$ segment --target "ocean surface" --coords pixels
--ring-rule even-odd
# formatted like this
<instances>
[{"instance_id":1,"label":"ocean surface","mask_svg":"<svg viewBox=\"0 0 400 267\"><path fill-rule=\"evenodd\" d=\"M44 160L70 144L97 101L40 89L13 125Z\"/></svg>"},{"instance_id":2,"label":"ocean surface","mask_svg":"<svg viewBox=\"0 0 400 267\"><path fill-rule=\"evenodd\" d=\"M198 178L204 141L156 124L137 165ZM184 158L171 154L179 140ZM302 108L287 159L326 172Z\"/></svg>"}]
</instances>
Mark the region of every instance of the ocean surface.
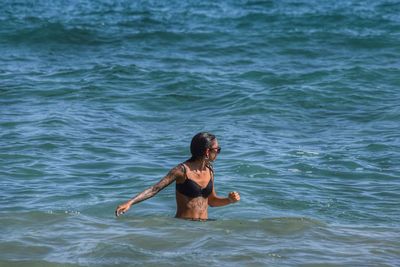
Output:
<instances>
[{"instance_id":1,"label":"ocean surface","mask_svg":"<svg viewBox=\"0 0 400 267\"><path fill-rule=\"evenodd\" d=\"M143 266L400 266L400 2L387 0L365 1L256 1L248 0L226 1L86 1L4 0L0 6L0 262L1 267ZM233 189L241 193L241 201L233 205L209 209L210 222L198 222L175 219L175 189L173 184L153 198L133 206L127 214L117 219L114 214L115 207L158 181L174 166L190 157L189 145L192 137L200 131L209 131L217 135L222 151L215 163L217 195L225 196Z\"/></svg>"}]
</instances>

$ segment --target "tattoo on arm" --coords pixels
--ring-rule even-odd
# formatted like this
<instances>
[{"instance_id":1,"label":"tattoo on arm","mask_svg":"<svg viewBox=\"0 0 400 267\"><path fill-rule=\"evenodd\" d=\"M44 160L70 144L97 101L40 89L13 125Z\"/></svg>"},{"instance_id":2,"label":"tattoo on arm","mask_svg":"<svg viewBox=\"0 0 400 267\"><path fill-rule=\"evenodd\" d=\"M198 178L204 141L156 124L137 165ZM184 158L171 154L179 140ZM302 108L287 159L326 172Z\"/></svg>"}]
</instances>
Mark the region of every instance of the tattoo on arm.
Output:
<instances>
[{"instance_id":1,"label":"tattoo on arm","mask_svg":"<svg viewBox=\"0 0 400 267\"><path fill-rule=\"evenodd\" d=\"M156 184L145 190L134 197L131 200L132 205L143 201L147 199L152 197L176 180L176 176L177 168L176 166L175 168L171 169L168 174L164 177Z\"/></svg>"}]
</instances>

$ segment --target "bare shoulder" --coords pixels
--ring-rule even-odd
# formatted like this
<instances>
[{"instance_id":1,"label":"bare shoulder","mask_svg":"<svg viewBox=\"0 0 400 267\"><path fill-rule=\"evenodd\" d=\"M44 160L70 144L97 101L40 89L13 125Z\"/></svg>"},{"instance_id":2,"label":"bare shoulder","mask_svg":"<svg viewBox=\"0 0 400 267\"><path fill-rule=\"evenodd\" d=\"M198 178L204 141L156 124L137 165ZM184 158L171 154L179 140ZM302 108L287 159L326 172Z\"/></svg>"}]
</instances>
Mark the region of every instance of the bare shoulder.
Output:
<instances>
[{"instance_id":1,"label":"bare shoulder","mask_svg":"<svg viewBox=\"0 0 400 267\"><path fill-rule=\"evenodd\" d=\"M169 171L168 176L174 177L177 180L181 180L183 178L184 180L185 173L184 175L183 167L183 163L180 163L174 167Z\"/></svg>"},{"instance_id":2,"label":"bare shoulder","mask_svg":"<svg viewBox=\"0 0 400 267\"><path fill-rule=\"evenodd\" d=\"M154 189L157 191L159 191L171 184L173 182L177 180L181 180L183 176L183 172L181 168L177 165L170 170L167 175L164 176L158 183L154 185Z\"/></svg>"}]
</instances>

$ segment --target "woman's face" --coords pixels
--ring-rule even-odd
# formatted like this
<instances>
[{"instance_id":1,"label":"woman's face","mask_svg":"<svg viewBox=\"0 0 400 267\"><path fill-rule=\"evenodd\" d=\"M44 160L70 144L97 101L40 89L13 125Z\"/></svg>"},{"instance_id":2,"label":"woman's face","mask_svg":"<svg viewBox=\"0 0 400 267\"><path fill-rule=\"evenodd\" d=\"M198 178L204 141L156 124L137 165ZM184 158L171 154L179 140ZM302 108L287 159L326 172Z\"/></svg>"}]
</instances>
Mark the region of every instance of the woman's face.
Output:
<instances>
[{"instance_id":1,"label":"woman's face","mask_svg":"<svg viewBox=\"0 0 400 267\"><path fill-rule=\"evenodd\" d=\"M214 161L217 157L217 156L220 152L221 148L219 146L217 139L215 139L212 143L211 147L208 149L209 157L210 161Z\"/></svg>"}]
</instances>

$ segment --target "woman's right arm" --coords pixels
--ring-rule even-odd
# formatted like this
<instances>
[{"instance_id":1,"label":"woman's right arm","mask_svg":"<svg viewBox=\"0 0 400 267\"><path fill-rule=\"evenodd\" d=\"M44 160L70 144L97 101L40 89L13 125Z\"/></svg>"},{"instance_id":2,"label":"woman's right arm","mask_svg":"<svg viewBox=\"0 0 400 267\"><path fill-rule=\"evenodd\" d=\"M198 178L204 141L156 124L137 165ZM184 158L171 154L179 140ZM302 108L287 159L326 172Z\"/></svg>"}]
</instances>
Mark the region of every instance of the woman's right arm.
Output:
<instances>
[{"instance_id":1,"label":"woman's right arm","mask_svg":"<svg viewBox=\"0 0 400 267\"><path fill-rule=\"evenodd\" d=\"M182 175L182 169L177 166L169 171L169 173L164 177L156 184L145 190L134 197L128 201L118 206L115 211L115 215L118 216L128 211L131 206L152 197L176 180L179 175Z\"/></svg>"}]
</instances>

